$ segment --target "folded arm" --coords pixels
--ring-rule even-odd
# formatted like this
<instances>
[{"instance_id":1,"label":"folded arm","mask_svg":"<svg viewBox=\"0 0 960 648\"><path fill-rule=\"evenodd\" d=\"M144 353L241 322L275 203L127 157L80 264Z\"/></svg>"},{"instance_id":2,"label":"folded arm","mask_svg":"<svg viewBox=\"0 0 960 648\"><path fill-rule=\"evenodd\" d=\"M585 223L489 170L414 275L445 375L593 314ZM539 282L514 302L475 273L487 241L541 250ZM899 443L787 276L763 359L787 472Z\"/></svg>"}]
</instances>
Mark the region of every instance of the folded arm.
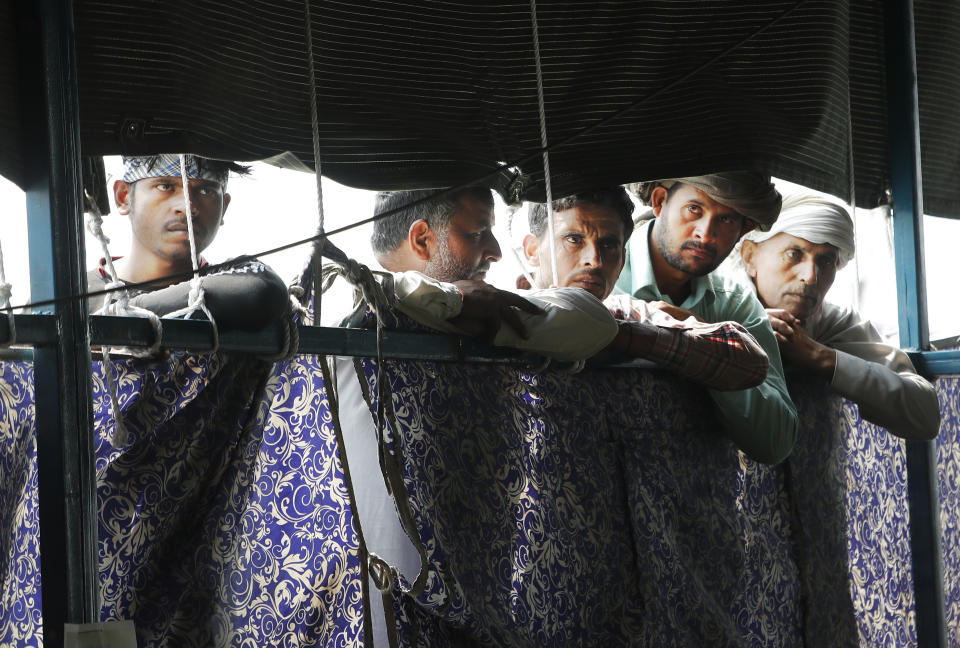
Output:
<instances>
[{"instance_id":1,"label":"folded arm","mask_svg":"<svg viewBox=\"0 0 960 648\"><path fill-rule=\"evenodd\" d=\"M393 285L398 309L423 324L442 331L459 334L480 334L497 346L518 348L562 361L574 361L589 358L607 346L618 333L617 323L599 300L580 288L562 288L516 293L496 289L486 284L471 287L465 284L478 284L482 282L461 282L462 286L437 281L417 272L394 273Z\"/></svg>"},{"instance_id":2,"label":"folded arm","mask_svg":"<svg viewBox=\"0 0 960 648\"><path fill-rule=\"evenodd\" d=\"M784 311L777 309L767 310L785 360L813 373L821 375L835 392L857 404L863 418L886 429L893 434L906 439L925 440L936 437L940 425L939 402L934 386L916 373L908 357L901 350L882 343L882 339L869 322L862 320L852 311L842 311L829 305L824 317L826 322L817 322L813 330L818 339L811 337L800 322Z\"/></svg>"},{"instance_id":3,"label":"folded arm","mask_svg":"<svg viewBox=\"0 0 960 648\"><path fill-rule=\"evenodd\" d=\"M907 370L898 372L879 363L865 360L852 354L837 350L836 370L830 384L836 392L857 404L864 419L886 428L891 434L911 440L928 440L936 437L940 427L939 401L934 385L912 371Z\"/></svg>"},{"instance_id":4,"label":"folded arm","mask_svg":"<svg viewBox=\"0 0 960 648\"><path fill-rule=\"evenodd\" d=\"M645 358L685 378L719 391L735 391L757 386L765 380L769 363L767 356L752 337L739 324L728 322L683 329L662 327L645 322L626 322L620 322L620 332L610 348L633 357Z\"/></svg>"},{"instance_id":5,"label":"folded arm","mask_svg":"<svg viewBox=\"0 0 960 648\"><path fill-rule=\"evenodd\" d=\"M765 380L769 363L767 355L752 336L739 324L730 321L711 324L700 322L694 314L669 304L632 299L627 296L617 296L606 303L614 315L622 319L618 335L611 346L612 350L634 357L645 358L681 376L719 391L735 391L757 386Z\"/></svg>"},{"instance_id":6,"label":"folded arm","mask_svg":"<svg viewBox=\"0 0 960 648\"><path fill-rule=\"evenodd\" d=\"M252 260L238 267L204 276L202 282L206 304L219 328L247 331L259 331L278 319L287 307L287 289L284 283L268 266L257 260ZM130 300L131 304L151 311L161 316L174 312L187 306L189 298L190 282L186 281L150 292L143 293Z\"/></svg>"}]
</instances>

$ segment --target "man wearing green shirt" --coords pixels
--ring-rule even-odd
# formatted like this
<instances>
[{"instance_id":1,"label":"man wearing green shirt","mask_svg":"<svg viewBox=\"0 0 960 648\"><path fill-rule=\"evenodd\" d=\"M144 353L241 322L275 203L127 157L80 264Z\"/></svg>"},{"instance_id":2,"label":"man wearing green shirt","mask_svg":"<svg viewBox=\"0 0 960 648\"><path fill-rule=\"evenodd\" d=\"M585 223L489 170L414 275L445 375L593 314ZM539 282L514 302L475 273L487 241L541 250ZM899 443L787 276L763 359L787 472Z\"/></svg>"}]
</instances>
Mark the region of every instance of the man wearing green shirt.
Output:
<instances>
[{"instance_id":1,"label":"man wearing green shirt","mask_svg":"<svg viewBox=\"0 0 960 648\"><path fill-rule=\"evenodd\" d=\"M638 299L664 303L662 309L680 320L691 315L704 322L732 320L743 324L770 357L767 379L757 387L735 392L710 391L729 438L752 459L766 463L778 463L788 456L795 442L797 431L796 411L787 391L777 342L763 307L749 289L711 272L726 258L743 234L755 228L767 230L780 213L781 197L766 176L753 172L730 172L693 177L669 179L640 183L638 196L652 208L654 218L636 228L628 244L628 258L616 287Z\"/></svg>"}]
</instances>

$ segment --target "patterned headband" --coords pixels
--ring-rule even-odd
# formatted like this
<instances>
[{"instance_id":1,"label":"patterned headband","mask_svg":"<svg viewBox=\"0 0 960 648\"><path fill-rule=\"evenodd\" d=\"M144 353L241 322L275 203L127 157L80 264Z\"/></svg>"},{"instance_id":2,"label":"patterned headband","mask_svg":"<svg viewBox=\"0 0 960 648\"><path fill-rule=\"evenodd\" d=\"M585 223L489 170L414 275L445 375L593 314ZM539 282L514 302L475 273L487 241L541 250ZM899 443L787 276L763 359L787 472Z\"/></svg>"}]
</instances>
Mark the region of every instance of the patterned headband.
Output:
<instances>
[{"instance_id":1,"label":"patterned headband","mask_svg":"<svg viewBox=\"0 0 960 648\"><path fill-rule=\"evenodd\" d=\"M181 167L179 155L173 154L160 154L151 156L137 157L123 157L124 171L122 181L131 183L142 179L156 177L181 177ZM210 165L208 159L190 154L185 154L185 165L188 178L213 181L218 183L225 191L229 172L228 168Z\"/></svg>"}]
</instances>

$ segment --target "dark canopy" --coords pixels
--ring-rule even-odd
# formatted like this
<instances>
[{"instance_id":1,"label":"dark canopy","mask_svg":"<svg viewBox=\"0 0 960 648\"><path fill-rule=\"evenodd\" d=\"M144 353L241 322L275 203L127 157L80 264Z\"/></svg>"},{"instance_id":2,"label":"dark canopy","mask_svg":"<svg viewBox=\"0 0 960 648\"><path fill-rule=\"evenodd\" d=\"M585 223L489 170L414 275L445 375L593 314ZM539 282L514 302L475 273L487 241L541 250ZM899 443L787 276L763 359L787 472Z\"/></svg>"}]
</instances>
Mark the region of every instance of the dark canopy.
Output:
<instances>
[{"instance_id":1,"label":"dark canopy","mask_svg":"<svg viewBox=\"0 0 960 648\"><path fill-rule=\"evenodd\" d=\"M541 0L537 6L554 195L563 195L588 186L751 167L843 197L850 196L851 141L857 204L869 208L883 202L889 185L882 3L871 0L756 0L667 0L638 2ZM531 199L543 198L534 50L529 0L418 1L376 0L313 0L311 6L323 173L345 184L367 188L443 187L481 177L503 163L517 163L531 179L524 192ZM232 1L214 0L76 0L75 6L82 148L86 155L188 151L215 157L245 160L271 158L285 166L313 166L304 4L297 0ZM925 209L930 214L960 217L960 15L935 0L916 0L917 46ZM18 81L12 9L4 3L0 11L0 77L0 173L18 182L24 143L18 140Z\"/></svg>"}]
</instances>

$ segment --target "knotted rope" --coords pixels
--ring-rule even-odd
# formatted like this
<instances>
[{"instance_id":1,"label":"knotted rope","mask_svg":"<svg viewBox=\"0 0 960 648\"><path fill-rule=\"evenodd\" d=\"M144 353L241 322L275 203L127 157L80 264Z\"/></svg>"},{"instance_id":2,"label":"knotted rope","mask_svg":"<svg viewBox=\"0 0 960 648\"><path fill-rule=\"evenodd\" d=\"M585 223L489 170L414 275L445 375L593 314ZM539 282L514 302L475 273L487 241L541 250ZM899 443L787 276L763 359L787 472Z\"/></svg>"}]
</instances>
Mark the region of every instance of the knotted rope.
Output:
<instances>
[{"instance_id":1,"label":"knotted rope","mask_svg":"<svg viewBox=\"0 0 960 648\"><path fill-rule=\"evenodd\" d=\"M129 291L122 289L127 285L119 279L109 249L109 239L103 230L102 214L95 200L87 193L89 209L87 216L87 230L100 242L106 272L109 278L106 288L114 292L109 292L105 295L103 304L95 313L142 317L148 320L154 330L154 341L148 349L137 349L125 347L117 347L124 353L138 357L153 357L159 352L162 339L162 324L159 317L151 311L129 304ZM101 351L103 357L104 379L110 401L115 424L111 442L116 446L124 445L128 439L128 432L124 424L118 396L118 390L113 370L110 346L104 346Z\"/></svg>"},{"instance_id":2,"label":"knotted rope","mask_svg":"<svg viewBox=\"0 0 960 648\"><path fill-rule=\"evenodd\" d=\"M205 302L205 294L203 286L203 278L199 272L199 255L197 249L193 223L193 217L189 186L189 181L186 162L184 154L179 154L182 188L185 207L188 236L190 247L193 275L191 279L187 305L183 308L165 315L165 318L182 318L186 319L198 311L202 312L207 317L211 324L213 333L213 347L205 352L213 354L219 347L219 331L215 320Z\"/></svg>"}]
</instances>

